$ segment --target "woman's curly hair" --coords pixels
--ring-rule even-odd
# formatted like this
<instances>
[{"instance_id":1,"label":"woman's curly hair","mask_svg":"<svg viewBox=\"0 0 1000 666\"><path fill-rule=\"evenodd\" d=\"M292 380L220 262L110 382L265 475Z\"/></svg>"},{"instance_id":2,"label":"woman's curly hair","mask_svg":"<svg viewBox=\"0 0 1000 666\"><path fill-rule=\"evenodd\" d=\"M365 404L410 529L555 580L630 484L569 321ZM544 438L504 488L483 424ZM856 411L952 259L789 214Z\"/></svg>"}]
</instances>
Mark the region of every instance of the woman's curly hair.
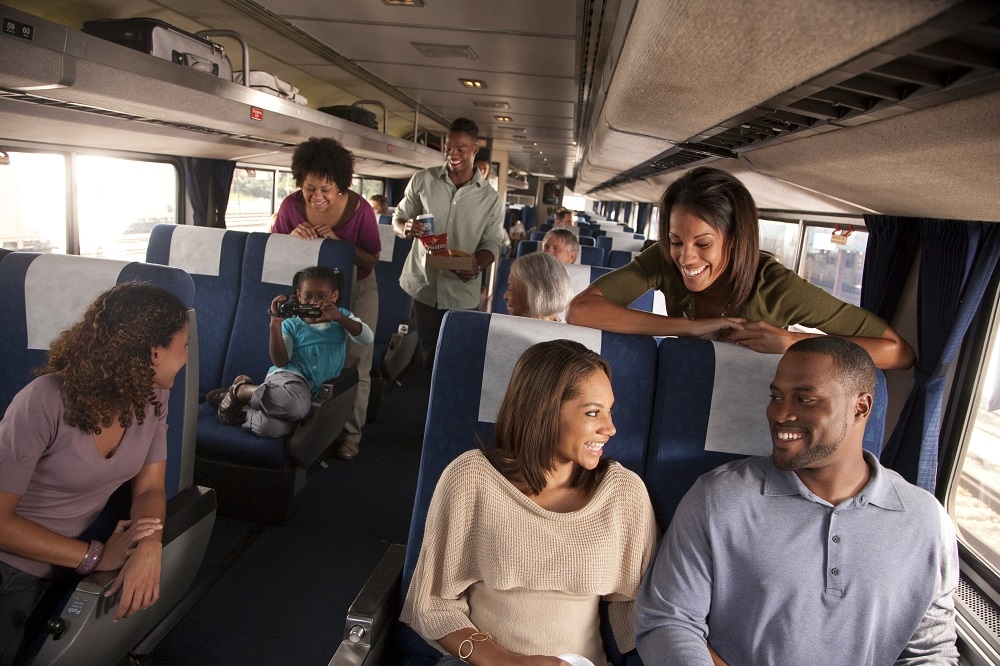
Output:
<instances>
[{"instance_id":1,"label":"woman's curly hair","mask_svg":"<svg viewBox=\"0 0 1000 666\"><path fill-rule=\"evenodd\" d=\"M307 176L311 174L334 183L340 191L345 193L350 189L354 167L354 156L336 140L328 137L321 138L313 137L299 144L293 152L291 168L297 187L301 189Z\"/></svg>"},{"instance_id":2,"label":"woman's curly hair","mask_svg":"<svg viewBox=\"0 0 1000 666\"><path fill-rule=\"evenodd\" d=\"M86 311L81 321L59 335L51 344L46 366L35 370L38 376L56 372L62 373L66 407L65 422L87 434L97 434L112 424L114 415L122 427L128 427L134 418L139 424L143 422L147 404L152 404L158 417L162 412L162 405L156 398L151 352L154 347L167 347L188 321L187 308L176 296L162 288L140 282L131 282L118 285L99 295Z\"/></svg>"}]
</instances>

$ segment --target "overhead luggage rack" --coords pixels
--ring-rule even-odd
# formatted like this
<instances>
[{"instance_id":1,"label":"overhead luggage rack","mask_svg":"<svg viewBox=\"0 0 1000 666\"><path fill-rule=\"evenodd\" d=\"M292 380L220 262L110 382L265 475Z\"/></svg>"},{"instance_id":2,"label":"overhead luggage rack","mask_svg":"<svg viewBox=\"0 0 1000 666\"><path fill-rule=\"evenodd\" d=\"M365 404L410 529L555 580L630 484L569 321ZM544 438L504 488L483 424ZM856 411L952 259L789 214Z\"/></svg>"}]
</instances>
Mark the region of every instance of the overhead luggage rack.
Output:
<instances>
[{"instance_id":1,"label":"overhead luggage rack","mask_svg":"<svg viewBox=\"0 0 1000 666\"><path fill-rule=\"evenodd\" d=\"M386 176L406 177L416 170L442 164L441 152L212 76L30 15L0 4L0 19L13 29L0 31L0 111L9 118L0 131L9 138L45 142L59 142L87 147L125 149L141 143L144 152L200 157L267 160L277 165L289 165L293 146L313 135L336 138L359 158L382 166ZM26 104L48 107L42 118ZM149 134L148 125L157 125L165 131ZM80 125L93 126L94 132L80 131Z\"/></svg>"}]
</instances>

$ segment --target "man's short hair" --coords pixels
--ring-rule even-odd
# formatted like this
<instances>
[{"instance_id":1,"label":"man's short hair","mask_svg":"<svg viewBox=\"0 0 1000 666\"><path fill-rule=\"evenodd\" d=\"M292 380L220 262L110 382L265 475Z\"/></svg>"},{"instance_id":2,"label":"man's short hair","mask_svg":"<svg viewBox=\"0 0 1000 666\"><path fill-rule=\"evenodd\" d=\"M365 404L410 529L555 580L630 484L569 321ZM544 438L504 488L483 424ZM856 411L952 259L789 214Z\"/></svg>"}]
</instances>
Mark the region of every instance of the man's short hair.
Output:
<instances>
[{"instance_id":1,"label":"man's short hair","mask_svg":"<svg viewBox=\"0 0 1000 666\"><path fill-rule=\"evenodd\" d=\"M477 124L471 119L461 117L455 119L449 127L448 129L448 133L464 133L470 135L474 140L478 141L479 131Z\"/></svg>"},{"instance_id":2,"label":"man's short hair","mask_svg":"<svg viewBox=\"0 0 1000 666\"><path fill-rule=\"evenodd\" d=\"M575 234L571 231L565 228L551 228L546 234L542 241L544 246L545 238L551 235L563 241L568 252L575 253L579 253L580 249L580 244Z\"/></svg>"},{"instance_id":3,"label":"man's short hair","mask_svg":"<svg viewBox=\"0 0 1000 666\"><path fill-rule=\"evenodd\" d=\"M786 353L798 352L822 354L832 359L837 381L853 392L874 394L876 383L876 368L870 354L860 346L842 337L831 335L821 335L796 342L787 349Z\"/></svg>"}]
</instances>

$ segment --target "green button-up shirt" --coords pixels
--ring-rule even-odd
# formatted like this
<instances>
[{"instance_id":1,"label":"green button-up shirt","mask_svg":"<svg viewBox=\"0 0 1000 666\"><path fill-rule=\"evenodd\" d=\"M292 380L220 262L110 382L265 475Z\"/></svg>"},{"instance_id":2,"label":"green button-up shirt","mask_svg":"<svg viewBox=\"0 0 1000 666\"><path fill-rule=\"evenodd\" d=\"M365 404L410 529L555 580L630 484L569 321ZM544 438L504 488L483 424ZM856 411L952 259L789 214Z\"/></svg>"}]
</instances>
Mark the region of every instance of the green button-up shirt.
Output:
<instances>
[{"instance_id":1,"label":"green button-up shirt","mask_svg":"<svg viewBox=\"0 0 1000 666\"><path fill-rule=\"evenodd\" d=\"M502 241L503 205L497 193L477 170L470 182L457 189L449 178L446 165L417 172L406 187L403 199L395 209L394 220L405 220L427 213L434 214L434 234L448 233L448 248L462 250L474 256L479 250L487 250L498 258ZM449 271L429 270L424 267L425 250L419 239L415 239L402 271L400 283L403 290L422 303L440 309L475 309L480 303L480 280L464 282Z\"/></svg>"}]
</instances>

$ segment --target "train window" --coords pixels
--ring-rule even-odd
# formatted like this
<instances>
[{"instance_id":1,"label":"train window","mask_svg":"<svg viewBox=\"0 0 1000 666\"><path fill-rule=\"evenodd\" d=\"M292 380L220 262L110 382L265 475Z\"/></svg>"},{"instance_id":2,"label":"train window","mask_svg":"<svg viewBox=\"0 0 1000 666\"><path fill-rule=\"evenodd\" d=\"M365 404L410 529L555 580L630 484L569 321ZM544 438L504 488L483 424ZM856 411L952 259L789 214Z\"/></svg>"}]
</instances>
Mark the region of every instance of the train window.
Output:
<instances>
[{"instance_id":1,"label":"train window","mask_svg":"<svg viewBox=\"0 0 1000 666\"><path fill-rule=\"evenodd\" d=\"M961 540L1000 576L1000 494L997 490L1000 486L1000 383L997 378L1000 371L1000 345L994 345L987 371L981 375L983 385L975 408L974 419L954 494L952 512Z\"/></svg>"},{"instance_id":2,"label":"train window","mask_svg":"<svg viewBox=\"0 0 1000 666\"><path fill-rule=\"evenodd\" d=\"M226 227L230 229L267 232L271 227L271 217L275 210L275 194L276 172L272 170L239 167L235 171L231 187L226 217Z\"/></svg>"},{"instance_id":3,"label":"train window","mask_svg":"<svg viewBox=\"0 0 1000 666\"><path fill-rule=\"evenodd\" d=\"M156 223L177 223L178 173L174 164L95 156L78 155L74 167L80 256L144 261L150 231Z\"/></svg>"},{"instance_id":4,"label":"train window","mask_svg":"<svg viewBox=\"0 0 1000 666\"><path fill-rule=\"evenodd\" d=\"M358 177L352 179L351 189L367 199L376 194L380 195L384 194L385 182L381 179L377 179Z\"/></svg>"},{"instance_id":5,"label":"train window","mask_svg":"<svg viewBox=\"0 0 1000 666\"><path fill-rule=\"evenodd\" d=\"M859 305L865 253L868 236L868 232L855 230L849 234L836 232L831 227L807 226L798 272L804 278L811 283L822 288L834 296L848 303Z\"/></svg>"},{"instance_id":6,"label":"train window","mask_svg":"<svg viewBox=\"0 0 1000 666\"><path fill-rule=\"evenodd\" d=\"M280 171L277 173L276 186L276 206L280 206L280 204L286 197L294 192L298 189L295 182L293 174L288 171Z\"/></svg>"},{"instance_id":7,"label":"train window","mask_svg":"<svg viewBox=\"0 0 1000 666\"><path fill-rule=\"evenodd\" d=\"M65 253L67 244L67 169L65 156L60 154L8 151L10 165L0 166L0 201L4 201L0 219L0 244L4 249L50 253Z\"/></svg>"},{"instance_id":8,"label":"train window","mask_svg":"<svg viewBox=\"0 0 1000 666\"><path fill-rule=\"evenodd\" d=\"M799 228L797 224L760 219L759 223L760 241L760 249L773 255L784 265L788 268L794 270L795 268L796 250Z\"/></svg>"}]
</instances>

